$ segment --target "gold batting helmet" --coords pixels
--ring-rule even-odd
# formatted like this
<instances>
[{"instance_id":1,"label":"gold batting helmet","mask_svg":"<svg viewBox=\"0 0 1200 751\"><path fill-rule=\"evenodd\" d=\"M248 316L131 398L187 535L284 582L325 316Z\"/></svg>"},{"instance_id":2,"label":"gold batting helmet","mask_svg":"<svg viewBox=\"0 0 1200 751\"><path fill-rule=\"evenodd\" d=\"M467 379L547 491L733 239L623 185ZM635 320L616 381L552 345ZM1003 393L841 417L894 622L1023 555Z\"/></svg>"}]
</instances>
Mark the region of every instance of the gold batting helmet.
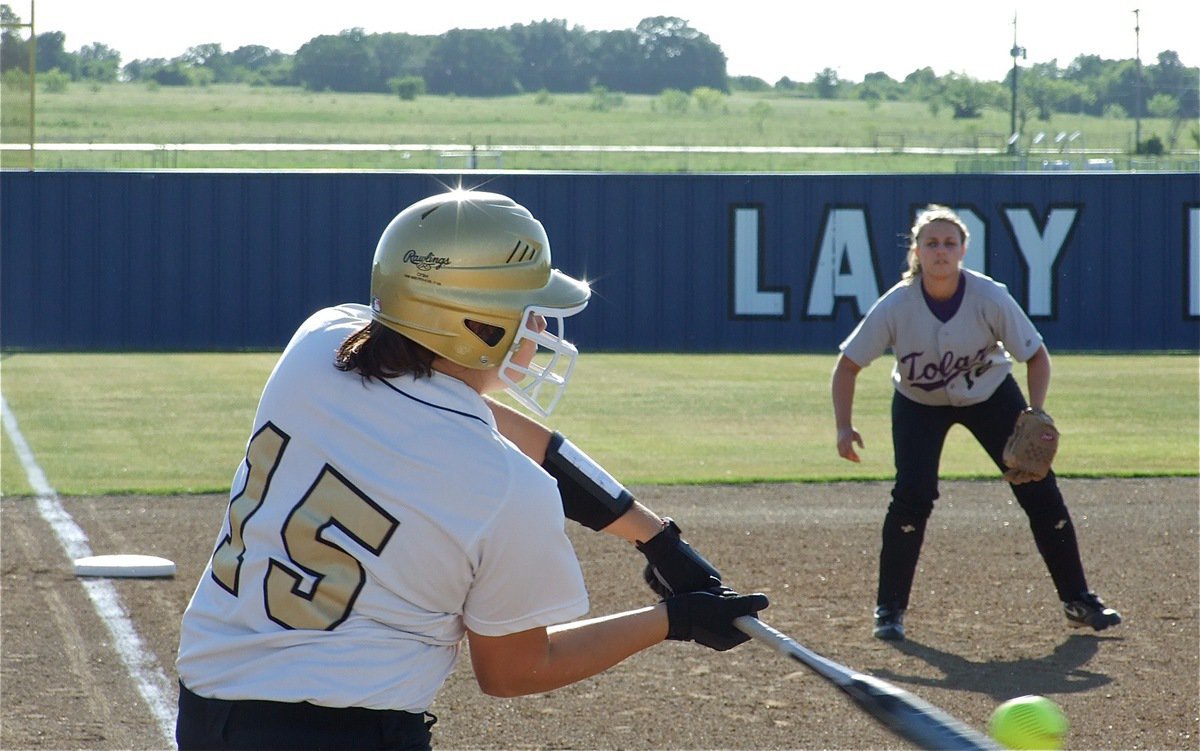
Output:
<instances>
[{"instance_id":1,"label":"gold batting helmet","mask_svg":"<svg viewBox=\"0 0 1200 751\"><path fill-rule=\"evenodd\" d=\"M527 209L506 196L483 191L455 190L424 199L402 210L384 230L375 251L371 280L371 306L376 320L452 362L474 370L504 366L500 372L514 398L541 414L548 414L561 395L577 352L562 336L562 319L584 309L591 293L588 284L552 268L549 240L542 225ZM550 362L521 369L508 361L524 338L532 339L552 356ZM530 329L530 313L542 314L552 324L544 332ZM551 383L549 402L540 391ZM468 321L487 325L470 327Z\"/></svg>"}]
</instances>

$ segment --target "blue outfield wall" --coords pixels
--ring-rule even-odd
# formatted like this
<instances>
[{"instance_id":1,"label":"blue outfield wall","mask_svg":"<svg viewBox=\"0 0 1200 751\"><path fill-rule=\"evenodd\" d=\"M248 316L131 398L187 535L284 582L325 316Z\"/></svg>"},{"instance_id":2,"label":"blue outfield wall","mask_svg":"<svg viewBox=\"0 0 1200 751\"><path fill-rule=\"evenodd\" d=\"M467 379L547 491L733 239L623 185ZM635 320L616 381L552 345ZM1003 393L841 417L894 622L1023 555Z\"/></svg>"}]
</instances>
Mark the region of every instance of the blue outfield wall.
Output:
<instances>
[{"instance_id":1,"label":"blue outfield wall","mask_svg":"<svg viewBox=\"0 0 1200 751\"><path fill-rule=\"evenodd\" d=\"M967 264L1004 282L1039 327L1052 351L1200 350L1200 178L1194 174L837 175L693 175L443 172L5 172L0 175L0 345L9 350L214 350L279 348L306 314L326 304L367 299L370 263L377 238L394 214L413 201L458 184L506 193L530 208L548 229L555 265L594 284L593 303L567 325L568 335L586 351L833 352L877 296L898 280L904 262L907 230L916 211L929 202L947 203L961 212L973 230Z\"/></svg>"}]
</instances>

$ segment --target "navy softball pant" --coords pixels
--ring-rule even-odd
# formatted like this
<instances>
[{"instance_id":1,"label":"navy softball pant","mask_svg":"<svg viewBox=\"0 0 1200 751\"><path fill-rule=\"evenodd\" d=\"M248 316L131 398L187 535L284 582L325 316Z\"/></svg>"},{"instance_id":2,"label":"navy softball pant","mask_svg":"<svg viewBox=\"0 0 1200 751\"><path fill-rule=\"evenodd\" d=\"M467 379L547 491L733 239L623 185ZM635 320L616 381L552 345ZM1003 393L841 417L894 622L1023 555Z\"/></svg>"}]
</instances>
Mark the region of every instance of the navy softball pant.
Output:
<instances>
[{"instance_id":1,"label":"navy softball pant","mask_svg":"<svg viewBox=\"0 0 1200 751\"><path fill-rule=\"evenodd\" d=\"M246 700L231 701L201 697L180 683L179 712L176 729L176 739L180 751L279 751L350 750L429 751L431 747L431 728L436 721L434 715L353 707L333 708L309 704Z\"/></svg>"},{"instance_id":2,"label":"navy softball pant","mask_svg":"<svg viewBox=\"0 0 1200 751\"><path fill-rule=\"evenodd\" d=\"M921 405L896 392L892 404L892 424L896 477L883 527L877 605L906 609L928 520L939 495L938 484L939 465L946 437L952 425L961 424L970 432L1003 472L1003 449L1020 413L1028 405L1015 379L1010 375L985 402L963 407ZM1074 527L1052 471L1041 481L1009 486L1028 520L1037 548L1049 572L1060 600L1071 601L1087 588Z\"/></svg>"}]
</instances>

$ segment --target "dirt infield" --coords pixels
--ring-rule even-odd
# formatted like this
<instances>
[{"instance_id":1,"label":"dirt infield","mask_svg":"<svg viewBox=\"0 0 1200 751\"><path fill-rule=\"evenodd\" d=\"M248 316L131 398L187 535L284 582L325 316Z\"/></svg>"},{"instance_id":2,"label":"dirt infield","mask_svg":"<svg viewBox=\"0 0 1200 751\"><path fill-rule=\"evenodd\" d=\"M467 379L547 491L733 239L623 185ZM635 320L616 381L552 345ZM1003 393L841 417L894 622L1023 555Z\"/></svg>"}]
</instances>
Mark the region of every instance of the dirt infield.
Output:
<instances>
[{"instance_id":1,"label":"dirt infield","mask_svg":"<svg viewBox=\"0 0 1200 751\"><path fill-rule=\"evenodd\" d=\"M1062 482L1079 534L1091 585L1123 613L1126 623L1101 635L1068 629L1022 515L1001 482L945 482L928 534L908 618L909 641L894 645L871 639L869 627L876 573L879 528L889 488L881 484L637 488L646 504L679 520L687 536L739 589L764 591L773 601L763 618L825 656L897 684L981 729L997 702L1033 692L1058 701L1071 721L1070 749L1196 749L1200 743L1200 545L1200 504L1197 478L1108 481L1068 480ZM690 644L669 643L644 652L607 673L551 694L507 700L482 696L463 658L436 703L435 746L446 749L719 749L908 748L817 677L754 642L722 655ZM0 747L7 749L153 749L170 747L111 646L109 635L34 500L0 500L0 566L3 594L0 610ZM116 581L114 586L148 650L172 681L179 617L208 556L227 499L225 497L66 499L62 504L88 536L93 551L150 553L174 559L180 571L173 580ZM640 556L625 543L571 525L597 615L647 604L651 598L640 582Z\"/></svg>"}]
</instances>

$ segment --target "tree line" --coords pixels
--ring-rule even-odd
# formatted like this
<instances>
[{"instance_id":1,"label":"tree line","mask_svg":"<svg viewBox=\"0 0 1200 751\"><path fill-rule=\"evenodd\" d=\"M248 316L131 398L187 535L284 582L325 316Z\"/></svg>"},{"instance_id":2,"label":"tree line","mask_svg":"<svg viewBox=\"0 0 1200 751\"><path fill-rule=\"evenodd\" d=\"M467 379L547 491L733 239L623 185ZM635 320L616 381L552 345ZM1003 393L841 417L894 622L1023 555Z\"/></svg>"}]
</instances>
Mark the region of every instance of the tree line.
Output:
<instances>
[{"instance_id":1,"label":"tree line","mask_svg":"<svg viewBox=\"0 0 1200 751\"><path fill-rule=\"evenodd\" d=\"M728 76L724 51L709 37L679 17L657 16L643 19L633 30L590 31L557 18L490 29L455 29L440 35L416 35L396 32L368 33L359 28L314 37L290 54L261 45L248 45L226 52L219 43L196 45L173 59L136 59L121 65L121 53L99 41L68 52L65 33L53 31L36 34L37 72L65 81L134 82L166 86L201 86L218 82L270 86L297 86L316 91L393 93L409 100L420 95L503 96L527 92L660 94L665 91L775 91L781 94L826 99L858 99L872 103L901 100L926 102L935 113L945 106L958 118L978 117L985 108L1011 109L1012 71L1001 81L981 81L955 72L939 76L929 67L917 69L899 81L882 72L869 73L859 82L843 79L830 67L801 82L784 77L773 83L751 76ZM1056 113L1117 117L1164 117L1180 122L1200 117L1200 69L1184 65L1175 51L1164 51L1151 64L1082 54L1063 67L1055 60L1019 68L1017 112L1023 125L1029 119L1047 120ZM4 28L0 54L0 73L17 76L27 67L29 42L12 27L21 22L8 5L0 5Z\"/></svg>"}]
</instances>

